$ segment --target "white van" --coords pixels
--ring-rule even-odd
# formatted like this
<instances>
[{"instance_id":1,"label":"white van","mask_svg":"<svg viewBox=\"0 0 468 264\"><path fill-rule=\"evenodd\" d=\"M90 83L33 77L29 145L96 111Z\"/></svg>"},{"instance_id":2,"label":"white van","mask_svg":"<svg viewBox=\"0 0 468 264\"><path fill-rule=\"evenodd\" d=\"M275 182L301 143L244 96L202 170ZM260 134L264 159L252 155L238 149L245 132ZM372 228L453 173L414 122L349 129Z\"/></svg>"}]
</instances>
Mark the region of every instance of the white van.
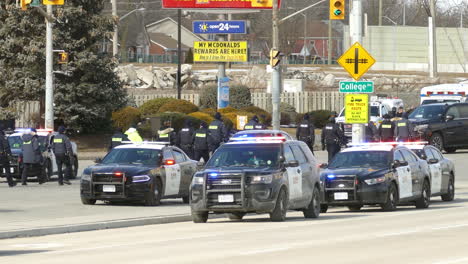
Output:
<instances>
[{"instance_id":1,"label":"white van","mask_svg":"<svg viewBox=\"0 0 468 264\"><path fill-rule=\"evenodd\" d=\"M468 84L464 84L443 84L425 87L421 89L420 98L421 96L421 102L420 100L421 105L427 104L438 103L457 103L466 101L466 97L468 93Z\"/></svg>"}]
</instances>

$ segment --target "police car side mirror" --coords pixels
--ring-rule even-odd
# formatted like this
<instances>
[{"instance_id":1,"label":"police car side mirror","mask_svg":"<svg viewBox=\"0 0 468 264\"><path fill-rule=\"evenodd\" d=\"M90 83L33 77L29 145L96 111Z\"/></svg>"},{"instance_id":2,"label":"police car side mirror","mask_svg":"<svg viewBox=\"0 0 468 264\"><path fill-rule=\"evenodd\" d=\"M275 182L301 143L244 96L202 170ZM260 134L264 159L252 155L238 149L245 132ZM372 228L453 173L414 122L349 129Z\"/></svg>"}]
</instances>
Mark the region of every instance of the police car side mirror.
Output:
<instances>
[{"instance_id":1,"label":"police car side mirror","mask_svg":"<svg viewBox=\"0 0 468 264\"><path fill-rule=\"evenodd\" d=\"M435 164L439 162L439 160L437 159L429 159L428 162L430 164Z\"/></svg>"},{"instance_id":2,"label":"police car side mirror","mask_svg":"<svg viewBox=\"0 0 468 264\"><path fill-rule=\"evenodd\" d=\"M96 158L95 161L96 164L98 164L102 163L102 158Z\"/></svg>"},{"instance_id":3,"label":"police car side mirror","mask_svg":"<svg viewBox=\"0 0 468 264\"><path fill-rule=\"evenodd\" d=\"M446 121L449 121L454 120L455 116L453 115L446 115Z\"/></svg>"},{"instance_id":4,"label":"police car side mirror","mask_svg":"<svg viewBox=\"0 0 468 264\"><path fill-rule=\"evenodd\" d=\"M284 165L287 167L297 167L299 166L299 162L297 160L293 160L288 162Z\"/></svg>"},{"instance_id":5,"label":"police car side mirror","mask_svg":"<svg viewBox=\"0 0 468 264\"><path fill-rule=\"evenodd\" d=\"M318 166L320 167L318 168L325 169L329 166L328 165L327 163L323 163Z\"/></svg>"},{"instance_id":6,"label":"police car side mirror","mask_svg":"<svg viewBox=\"0 0 468 264\"><path fill-rule=\"evenodd\" d=\"M423 152L420 157L421 159L426 160L427 158L427 157Z\"/></svg>"},{"instance_id":7,"label":"police car side mirror","mask_svg":"<svg viewBox=\"0 0 468 264\"><path fill-rule=\"evenodd\" d=\"M393 167L396 168L406 166L408 165L408 162L407 161L403 161L395 160L393 163Z\"/></svg>"}]
</instances>

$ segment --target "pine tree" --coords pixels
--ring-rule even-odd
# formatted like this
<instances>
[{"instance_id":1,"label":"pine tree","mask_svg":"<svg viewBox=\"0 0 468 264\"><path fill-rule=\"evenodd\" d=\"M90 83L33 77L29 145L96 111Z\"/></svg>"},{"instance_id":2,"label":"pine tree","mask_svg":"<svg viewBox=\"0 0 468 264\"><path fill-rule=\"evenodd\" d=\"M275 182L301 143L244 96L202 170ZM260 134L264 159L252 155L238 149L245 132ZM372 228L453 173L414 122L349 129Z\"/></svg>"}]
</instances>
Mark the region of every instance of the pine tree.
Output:
<instances>
[{"instance_id":1,"label":"pine tree","mask_svg":"<svg viewBox=\"0 0 468 264\"><path fill-rule=\"evenodd\" d=\"M64 6L54 7L54 15L57 20L54 24L54 49L66 50L69 54L69 62L65 67L57 64L58 57L54 57L54 70L60 70L68 74L54 74L55 85L54 90L55 115L58 120L76 129L89 132L104 129L109 126L111 113L125 105L127 100L126 92L114 71L118 63L108 55L99 54L97 45L110 36L113 26L112 18L101 15L104 0L67 0ZM16 8L13 1L7 1L0 9L0 21L4 21L0 26L0 106L7 106L14 102L25 100L38 100L43 102L45 94L45 20L36 9L31 7L26 12Z\"/></svg>"}]
</instances>

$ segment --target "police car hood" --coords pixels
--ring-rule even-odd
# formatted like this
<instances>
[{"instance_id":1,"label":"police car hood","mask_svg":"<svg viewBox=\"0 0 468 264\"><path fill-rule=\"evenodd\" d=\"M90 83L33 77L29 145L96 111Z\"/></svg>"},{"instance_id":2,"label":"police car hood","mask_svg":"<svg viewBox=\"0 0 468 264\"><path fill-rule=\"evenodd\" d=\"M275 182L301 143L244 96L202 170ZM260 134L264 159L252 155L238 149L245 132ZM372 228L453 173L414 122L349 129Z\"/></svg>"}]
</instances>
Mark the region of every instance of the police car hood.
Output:
<instances>
[{"instance_id":1,"label":"police car hood","mask_svg":"<svg viewBox=\"0 0 468 264\"><path fill-rule=\"evenodd\" d=\"M359 178L369 178L383 174L389 172L390 168L345 168L341 169L340 168L336 169L327 169L322 172L321 175L325 177L329 175L336 175L334 176L347 175L345 176L355 175Z\"/></svg>"},{"instance_id":2,"label":"police car hood","mask_svg":"<svg viewBox=\"0 0 468 264\"><path fill-rule=\"evenodd\" d=\"M277 171L277 169L273 168L263 167L265 168L252 168L244 167L246 168L240 167L235 167L229 168L209 168L204 170L204 173L243 173L251 175L273 173Z\"/></svg>"},{"instance_id":3,"label":"police car hood","mask_svg":"<svg viewBox=\"0 0 468 264\"><path fill-rule=\"evenodd\" d=\"M132 176L145 174L149 172L151 170L156 168L156 166L131 165L109 164L98 164L89 167L84 170L85 175L86 174L97 173L108 173L121 172L125 174L127 176Z\"/></svg>"}]
</instances>

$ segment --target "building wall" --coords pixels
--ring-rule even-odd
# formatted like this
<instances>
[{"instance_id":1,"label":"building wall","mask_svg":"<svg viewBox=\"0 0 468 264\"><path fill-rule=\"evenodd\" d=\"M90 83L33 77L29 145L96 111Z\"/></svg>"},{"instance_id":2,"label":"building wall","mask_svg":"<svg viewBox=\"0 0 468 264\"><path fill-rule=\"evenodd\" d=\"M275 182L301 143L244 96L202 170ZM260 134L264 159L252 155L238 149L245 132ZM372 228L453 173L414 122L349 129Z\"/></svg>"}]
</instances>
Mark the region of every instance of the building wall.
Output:
<instances>
[{"instance_id":1,"label":"building wall","mask_svg":"<svg viewBox=\"0 0 468 264\"><path fill-rule=\"evenodd\" d=\"M368 26L367 30L367 34L363 39L363 45L368 51L377 61L371 70L403 70L428 71L429 43L428 27L386 26ZM468 72L468 28L437 28L437 48L438 70L441 72ZM343 47L345 52L350 47L349 28L347 25L344 32Z\"/></svg>"},{"instance_id":2,"label":"building wall","mask_svg":"<svg viewBox=\"0 0 468 264\"><path fill-rule=\"evenodd\" d=\"M149 49L149 54L152 55L161 55L165 54L165 50L160 46L156 44L152 43L151 44L151 45Z\"/></svg>"}]
</instances>

